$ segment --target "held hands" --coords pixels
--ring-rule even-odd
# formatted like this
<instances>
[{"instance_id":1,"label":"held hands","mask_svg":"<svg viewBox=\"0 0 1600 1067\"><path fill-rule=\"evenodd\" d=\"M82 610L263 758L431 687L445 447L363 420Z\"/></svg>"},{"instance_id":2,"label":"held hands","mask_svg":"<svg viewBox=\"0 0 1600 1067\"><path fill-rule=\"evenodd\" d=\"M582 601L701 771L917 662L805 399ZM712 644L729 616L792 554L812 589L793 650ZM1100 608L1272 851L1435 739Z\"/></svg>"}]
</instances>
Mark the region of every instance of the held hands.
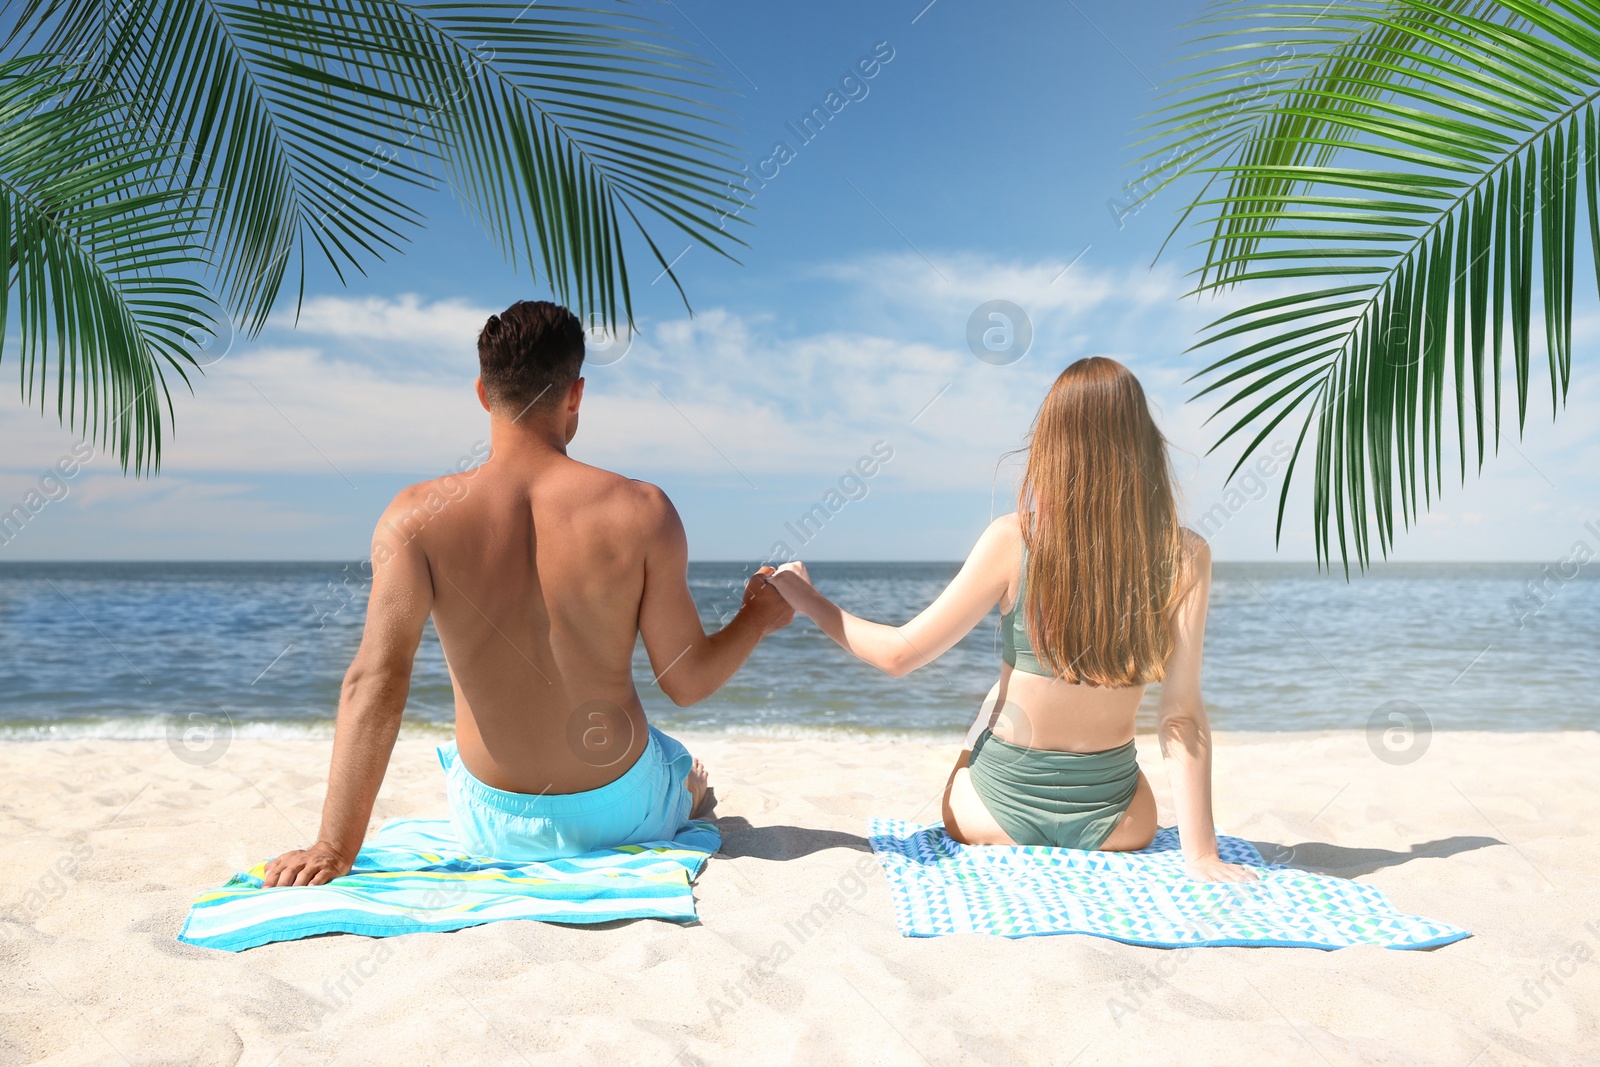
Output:
<instances>
[{"instance_id":1,"label":"held hands","mask_svg":"<svg viewBox=\"0 0 1600 1067\"><path fill-rule=\"evenodd\" d=\"M1249 867L1223 862L1216 854L1187 860L1186 866L1189 876L1196 881L1209 882L1249 882L1258 880L1259 874Z\"/></svg>"},{"instance_id":2,"label":"held hands","mask_svg":"<svg viewBox=\"0 0 1600 1067\"><path fill-rule=\"evenodd\" d=\"M773 568L764 566L748 579L740 611L741 615L746 613L759 628L763 636L777 631L789 625L794 617L794 611L769 580L775 573Z\"/></svg>"},{"instance_id":3,"label":"held hands","mask_svg":"<svg viewBox=\"0 0 1600 1067\"><path fill-rule=\"evenodd\" d=\"M312 886L321 885L349 873L352 863L336 854L331 847L319 841L309 849L290 851L267 863L263 878L263 887Z\"/></svg>"},{"instance_id":4,"label":"held hands","mask_svg":"<svg viewBox=\"0 0 1600 1067\"><path fill-rule=\"evenodd\" d=\"M766 578L767 582L793 607L800 607L799 602L804 593L809 592L813 589L805 565L797 560L784 564Z\"/></svg>"}]
</instances>

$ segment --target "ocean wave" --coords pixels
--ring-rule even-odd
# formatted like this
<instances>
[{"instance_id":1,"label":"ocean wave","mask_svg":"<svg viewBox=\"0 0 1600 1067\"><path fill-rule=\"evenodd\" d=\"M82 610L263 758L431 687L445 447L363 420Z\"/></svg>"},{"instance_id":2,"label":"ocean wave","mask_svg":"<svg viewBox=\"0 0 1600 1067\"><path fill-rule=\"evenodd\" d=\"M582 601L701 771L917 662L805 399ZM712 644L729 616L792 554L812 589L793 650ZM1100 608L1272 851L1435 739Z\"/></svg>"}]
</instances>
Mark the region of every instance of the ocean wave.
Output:
<instances>
[{"instance_id":1,"label":"ocean wave","mask_svg":"<svg viewBox=\"0 0 1600 1067\"><path fill-rule=\"evenodd\" d=\"M170 716L145 715L42 721L15 721L0 723L0 740L46 741L96 739L131 740L161 740L180 735L184 727L182 720ZM332 738L333 722L329 721L268 721L232 723L230 736L234 738Z\"/></svg>"},{"instance_id":2,"label":"ocean wave","mask_svg":"<svg viewBox=\"0 0 1600 1067\"><path fill-rule=\"evenodd\" d=\"M165 740L181 737L185 726L184 721L171 716L149 715L132 717L104 717L70 720L6 722L0 724L0 741L62 741L99 739L120 740ZM331 740L334 732L334 720L267 720L233 721L228 729L230 739L298 739ZM432 738L453 735L453 726L421 721L404 725L400 737Z\"/></svg>"},{"instance_id":3,"label":"ocean wave","mask_svg":"<svg viewBox=\"0 0 1600 1067\"><path fill-rule=\"evenodd\" d=\"M865 742L960 743L962 732L947 730L872 729L853 726L814 724L676 724L656 722L656 726L674 734L705 738L850 741ZM149 715L133 717L100 717L72 720L0 722L0 741L128 740L132 741L165 740L181 736L186 723L174 716ZM229 737L235 740L262 739L332 740L335 721L327 720L249 720L232 722ZM400 739L434 740L454 736L453 723L418 720L402 724Z\"/></svg>"}]
</instances>

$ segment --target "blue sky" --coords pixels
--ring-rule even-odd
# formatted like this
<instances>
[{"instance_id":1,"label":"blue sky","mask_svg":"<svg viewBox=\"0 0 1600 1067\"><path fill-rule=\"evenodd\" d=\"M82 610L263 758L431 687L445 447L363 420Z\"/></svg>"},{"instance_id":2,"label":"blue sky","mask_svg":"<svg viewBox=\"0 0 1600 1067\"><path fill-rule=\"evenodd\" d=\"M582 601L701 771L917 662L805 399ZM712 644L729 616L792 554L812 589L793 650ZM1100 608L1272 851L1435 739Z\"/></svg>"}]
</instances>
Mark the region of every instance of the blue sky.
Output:
<instances>
[{"instance_id":1,"label":"blue sky","mask_svg":"<svg viewBox=\"0 0 1600 1067\"><path fill-rule=\"evenodd\" d=\"M1140 373L1175 444L1191 515L1226 501L1226 520L1208 530L1219 559L1311 558L1308 509L1293 498L1282 550L1273 547L1277 473L1231 497L1222 482L1234 455L1203 457L1214 436L1184 381L1200 364L1185 352L1207 311L1182 302L1184 251L1150 268L1178 200L1173 195L1121 220L1111 206L1135 171L1130 143L1179 51L1199 2L977 4L969 0L755 5L669 0L651 10L723 72L737 147L754 168L782 138L795 154L755 197L738 264L693 247L676 264L697 314L692 318L642 258L635 261L640 334L620 361L589 368L589 393L574 456L662 484L680 507L696 559L763 559L781 542L812 559L948 559L961 557L991 516L1009 509L1015 449L1046 386L1066 363L1085 354L1113 355ZM343 559L363 556L374 518L399 486L452 469L488 431L471 392L475 333L486 315L517 299L549 294L510 268L443 190L409 251L343 288L327 269L313 270L299 327L282 318L253 341L236 341L178 407L161 477L124 480L107 457L96 456L0 559ZM1600 510L1600 469L1591 415L1599 399L1581 357L1600 327L1591 306L1578 321L1579 368L1567 414L1553 426L1536 407L1526 439L1505 448L1483 477L1454 490L1399 547L1398 559L1560 559ZM74 443L72 435L0 392L0 504L10 506ZM978 361L966 342L973 310L994 299L1022 306L1034 330L1028 354L1005 367ZM874 447L892 453L854 499L803 546L787 528ZM891 57L813 141L801 145L788 124L820 104L862 57Z\"/></svg>"}]
</instances>

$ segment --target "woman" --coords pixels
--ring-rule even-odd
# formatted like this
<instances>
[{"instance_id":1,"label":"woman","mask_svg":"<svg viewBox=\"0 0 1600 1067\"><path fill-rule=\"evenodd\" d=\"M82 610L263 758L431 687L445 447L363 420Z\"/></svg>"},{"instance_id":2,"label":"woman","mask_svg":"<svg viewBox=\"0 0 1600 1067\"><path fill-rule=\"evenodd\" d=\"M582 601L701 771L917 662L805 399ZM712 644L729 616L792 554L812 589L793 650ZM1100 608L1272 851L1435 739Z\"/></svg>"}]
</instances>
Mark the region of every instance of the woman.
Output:
<instances>
[{"instance_id":1,"label":"woman","mask_svg":"<svg viewBox=\"0 0 1600 1067\"><path fill-rule=\"evenodd\" d=\"M1179 526L1166 445L1135 376L1114 360L1095 356L1072 364L1056 380L1035 419L1017 513L992 522L953 581L931 606L902 627L875 624L845 612L812 587L803 564L789 563L768 579L789 603L855 656L899 678L939 657L1000 604L1003 665L945 788L944 827L955 840L971 845L1040 845L1110 851L1135 851L1150 845L1157 828L1154 792L1135 761L1135 714L1147 683L1160 681L1159 741L1170 775L1184 859L1191 877L1205 881L1249 881L1254 871L1220 861L1212 823L1210 733L1201 695L1201 656L1210 581L1210 553L1203 538Z\"/></svg>"}]
</instances>

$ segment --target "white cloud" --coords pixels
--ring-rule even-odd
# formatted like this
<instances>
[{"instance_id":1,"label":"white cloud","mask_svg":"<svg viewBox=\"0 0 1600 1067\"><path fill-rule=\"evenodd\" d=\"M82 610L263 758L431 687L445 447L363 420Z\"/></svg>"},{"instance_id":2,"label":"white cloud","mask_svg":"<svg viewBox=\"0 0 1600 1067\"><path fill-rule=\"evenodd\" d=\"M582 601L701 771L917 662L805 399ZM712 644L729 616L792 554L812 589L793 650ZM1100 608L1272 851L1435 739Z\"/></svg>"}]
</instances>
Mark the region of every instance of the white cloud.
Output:
<instances>
[{"instance_id":1,"label":"white cloud","mask_svg":"<svg viewBox=\"0 0 1600 1067\"><path fill-rule=\"evenodd\" d=\"M359 471L440 470L487 436L487 417L472 394L470 373L405 378L364 364L331 358L321 349L263 347L241 353L211 369L193 401L180 406L177 429L164 453L164 466L171 471L330 471L358 482Z\"/></svg>"},{"instance_id":2,"label":"white cloud","mask_svg":"<svg viewBox=\"0 0 1600 1067\"><path fill-rule=\"evenodd\" d=\"M1031 263L999 260L979 255L944 256L932 261L913 253L874 256L854 261L827 265L819 270L820 276L857 287L874 299L906 308L953 310L964 315L977 305L992 299L1006 299L1018 304L1032 316L1056 312L1080 316L1112 302L1124 307L1170 306L1186 288L1176 271L1164 266L1154 270L1127 268L1108 270L1094 267L1092 246L1081 254L1054 261Z\"/></svg>"},{"instance_id":3,"label":"white cloud","mask_svg":"<svg viewBox=\"0 0 1600 1067\"><path fill-rule=\"evenodd\" d=\"M391 299L371 297L318 296L305 301L297 320L293 311L275 314L270 325L304 334L370 342L383 342L473 352L478 332L495 310L477 307L459 299L426 302L417 294L402 294Z\"/></svg>"}]
</instances>

